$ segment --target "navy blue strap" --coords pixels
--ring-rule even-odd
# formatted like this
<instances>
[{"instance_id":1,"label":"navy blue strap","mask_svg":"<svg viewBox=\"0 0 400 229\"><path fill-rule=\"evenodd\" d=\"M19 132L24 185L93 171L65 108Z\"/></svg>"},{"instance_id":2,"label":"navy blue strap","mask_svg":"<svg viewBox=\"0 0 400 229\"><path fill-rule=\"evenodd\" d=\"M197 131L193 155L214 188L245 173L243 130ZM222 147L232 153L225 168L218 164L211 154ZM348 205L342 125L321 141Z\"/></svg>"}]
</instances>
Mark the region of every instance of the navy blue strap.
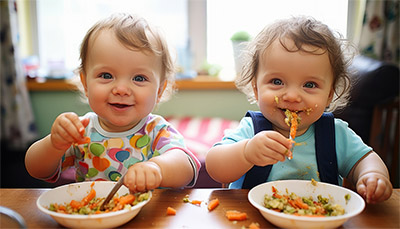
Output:
<instances>
[{"instance_id":1,"label":"navy blue strap","mask_svg":"<svg viewBox=\"0 0 400 229\"><path fill-rule=\"evenodd\" d=\"M272 168L272 165L262 166L258 166L254 165L246 174L244 180L242 187L242 188L246 189L250 189L255 186L257 185L265 182ZM272 124L263 116L261 112L248 111L246 114L246 117L251 117L253 122L254 130L255 134L264 130L271 130L272 128Z\"/></svg>"},{"instance_id":2,"label":"navy blue strap","mask_svg":"<svg viewBox=\"0 0 400 229\"><path fill-rule=\"evenodd\" d=\"M330 183L338 185L338 170L336 150L335 135L334 117L332 113L324 113L320 119L315 123L315 142L316 156L318 167L319 175L321 181Z\"/></svg>"},{"instance_id":3,"label":"navy blue strap","mask_svg":"<svg viewBox=\"0 0 400 229\"><path fill-rule=\"evenodd\" d=\"M318 170L321 181L338 185L338 172L336 151L335 136L334 117L332 113L324 113L320 119L315 124L315 145ZM254 166L246 173L242 187L245 189L250 189L266 181L269 175L273 165L269 165L267 166ZM272 130L272 124L263 116L261 112L248 111L245 117L251 117L252 119L255 134L264 130Z\"/></svg>"}]
</instances>

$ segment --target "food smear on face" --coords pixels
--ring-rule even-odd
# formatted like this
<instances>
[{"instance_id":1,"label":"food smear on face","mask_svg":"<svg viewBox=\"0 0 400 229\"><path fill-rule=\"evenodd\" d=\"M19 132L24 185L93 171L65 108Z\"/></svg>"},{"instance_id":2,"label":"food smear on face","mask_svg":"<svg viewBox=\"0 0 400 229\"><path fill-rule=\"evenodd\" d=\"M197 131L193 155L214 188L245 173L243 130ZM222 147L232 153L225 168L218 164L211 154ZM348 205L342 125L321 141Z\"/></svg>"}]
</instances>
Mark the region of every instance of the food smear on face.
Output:
<instances>
[{"instance_id":1,"label":"food smear on face","mask_svg":"<svg viewBox=\"0 0 400 229\"><path fill-rule=\"evenodd\" d=\"M276 104L279 104L279 100L278 96L274 96L274 97Z\"/></svg>"},{"instance_id":2,"label":"food smear on face","mask_svg":"<svg viewBox=\"0 0 400 229\"><path fill-rule=\"evenodd\" d=\"M287 189L285 194L280 193L273 185L272 188L273 195L266 194L264 197L264 206L269 209L282 213L300 216L316 217L320 217L337 216L345 214L345 210L341 205L337 204L331 203L329 199L318 195L316 200L313 199L313 197L301 197L292 192L291 191L290 195Z\"/></svg>"},{"instance_id":3,"label":"food smear on face","mask_svg":"<svg viewBox=\"0 0 400 229\"><path fill-rule=\"evenodd\" d=\"M149 192L143 193L128 194L121 196L115 195L112 201L111 201L105 206L105 210L101 212L100 208L106 197L96 198L96 192L93 188L93 185L91 185L91 189L88 195L84 197L81 201L73 200L69 203L59 204L55 203L51 203L48 209L55 212L67 214L80 215L87 215L104 213L117 211L125 209L129 209L130 207L134 206L140 202L144 201L149 199Z\"/></svg>"},{"instance_id":4,"label":"food smear on face","mask_svg":"<svg viewBox=\"0 0 400 229\"><path fill-rule=\"evenodd\" d=\"M311 108L305 108L304 110L306 113L306 115L310 115L310 113L314 110Z\"/></svg>"}]
</instances>

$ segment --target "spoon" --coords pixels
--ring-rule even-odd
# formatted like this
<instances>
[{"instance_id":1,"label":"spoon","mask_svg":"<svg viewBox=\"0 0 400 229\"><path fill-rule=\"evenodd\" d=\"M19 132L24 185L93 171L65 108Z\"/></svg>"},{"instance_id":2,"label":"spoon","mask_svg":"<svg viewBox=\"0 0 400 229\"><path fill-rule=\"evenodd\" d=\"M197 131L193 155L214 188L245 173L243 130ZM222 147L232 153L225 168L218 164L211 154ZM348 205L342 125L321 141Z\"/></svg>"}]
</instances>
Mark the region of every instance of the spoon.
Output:
<instances>
[{"instance_id":1,"label":"spoon","mask_svg":"<svg viewBox=\"0 0 400 229\"><path fill-rule=\"evenodd\" d=\"M105 210L105 207L110 201L114 196L117 191L118 191L123 184L124 180L124 175L122 175L119 179L118 181L108 195L100 207L100 210L103 211Z\"/></svg>"}]
</instances>

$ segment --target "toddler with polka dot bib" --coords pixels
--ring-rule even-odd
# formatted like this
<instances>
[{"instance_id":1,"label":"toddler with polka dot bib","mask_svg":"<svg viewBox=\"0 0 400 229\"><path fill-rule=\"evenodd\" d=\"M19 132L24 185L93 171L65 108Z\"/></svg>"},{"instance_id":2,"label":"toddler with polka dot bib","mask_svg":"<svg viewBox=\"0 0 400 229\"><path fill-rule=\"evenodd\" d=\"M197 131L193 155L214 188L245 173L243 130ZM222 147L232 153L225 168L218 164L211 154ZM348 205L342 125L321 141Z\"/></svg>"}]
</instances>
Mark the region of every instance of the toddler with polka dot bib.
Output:
<instances>
[{"instance_id":1,"label":"toddler with polka dot bib","mask_svg":"<svg viewBox=\"0 0 400 229\"><path fill-rule=\"evenodd\" d=\"M63 171L72 167L76 170L75 181L118 180L124 173L124 184L133 192L150 190L160 187L178 188L195 184L200 166L199 160L186 148L182 135L162 117L151 113L155 106L169 95L174 81L174 66L165 40L162 35L142 18L135 15L123 14L114 14L98 22L88 31L82 43L80 53L81 64L78 68L82 90L93 112L89 112L81 117L72 112L63 113L57 117L53 124L49 135L34 143L27 151L25 161L26 167L31 176L51 182L57 181Z\"/></svg>"}]
</instances>

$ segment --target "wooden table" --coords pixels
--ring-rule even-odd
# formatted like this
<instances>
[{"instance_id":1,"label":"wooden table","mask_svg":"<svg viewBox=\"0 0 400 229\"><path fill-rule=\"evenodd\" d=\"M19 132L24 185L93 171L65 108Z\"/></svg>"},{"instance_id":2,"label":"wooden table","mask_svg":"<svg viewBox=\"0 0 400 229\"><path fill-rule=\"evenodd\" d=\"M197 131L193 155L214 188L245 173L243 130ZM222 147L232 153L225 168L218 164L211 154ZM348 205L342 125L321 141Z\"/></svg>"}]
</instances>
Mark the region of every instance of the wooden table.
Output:
<instances>
[{"instance_id":1,"label":"wooden table","mask_svg":"<svg viewBox=\"0 0 400 229\"><path fill-rule=\"evenodd\" d=\"M264 219L257 209L250 204L247 198L248 190L242 189L235 190L223 189L188 189L180 190L158 189L153 192L153 198L141 211L134 219L120 228L228 228L238 228L247 227L253 222L258 222L261 228L273 228L274 226ZM36 205L36 199L47 189L0 189L0 205L12 209L20 214L25 220L28 228L61 228L51 217L39 211ZM345 228L400 228L399 218L400 200L400 189L395 189L390 199L382 203L373 205L367 205L365 210L359 215L346 222L342 227ZM205 204L198 206L183 202L183 199L187 193L192 201L193 199L207 201L216 198L220 199L220 205L212 212L208 211ZM228 220L225 216L226 210L238 210L248 213L248 220L234 223ZM169 205L177 210L176 216L166 216L166 210Z\"/></svg>"}]
</instances>

